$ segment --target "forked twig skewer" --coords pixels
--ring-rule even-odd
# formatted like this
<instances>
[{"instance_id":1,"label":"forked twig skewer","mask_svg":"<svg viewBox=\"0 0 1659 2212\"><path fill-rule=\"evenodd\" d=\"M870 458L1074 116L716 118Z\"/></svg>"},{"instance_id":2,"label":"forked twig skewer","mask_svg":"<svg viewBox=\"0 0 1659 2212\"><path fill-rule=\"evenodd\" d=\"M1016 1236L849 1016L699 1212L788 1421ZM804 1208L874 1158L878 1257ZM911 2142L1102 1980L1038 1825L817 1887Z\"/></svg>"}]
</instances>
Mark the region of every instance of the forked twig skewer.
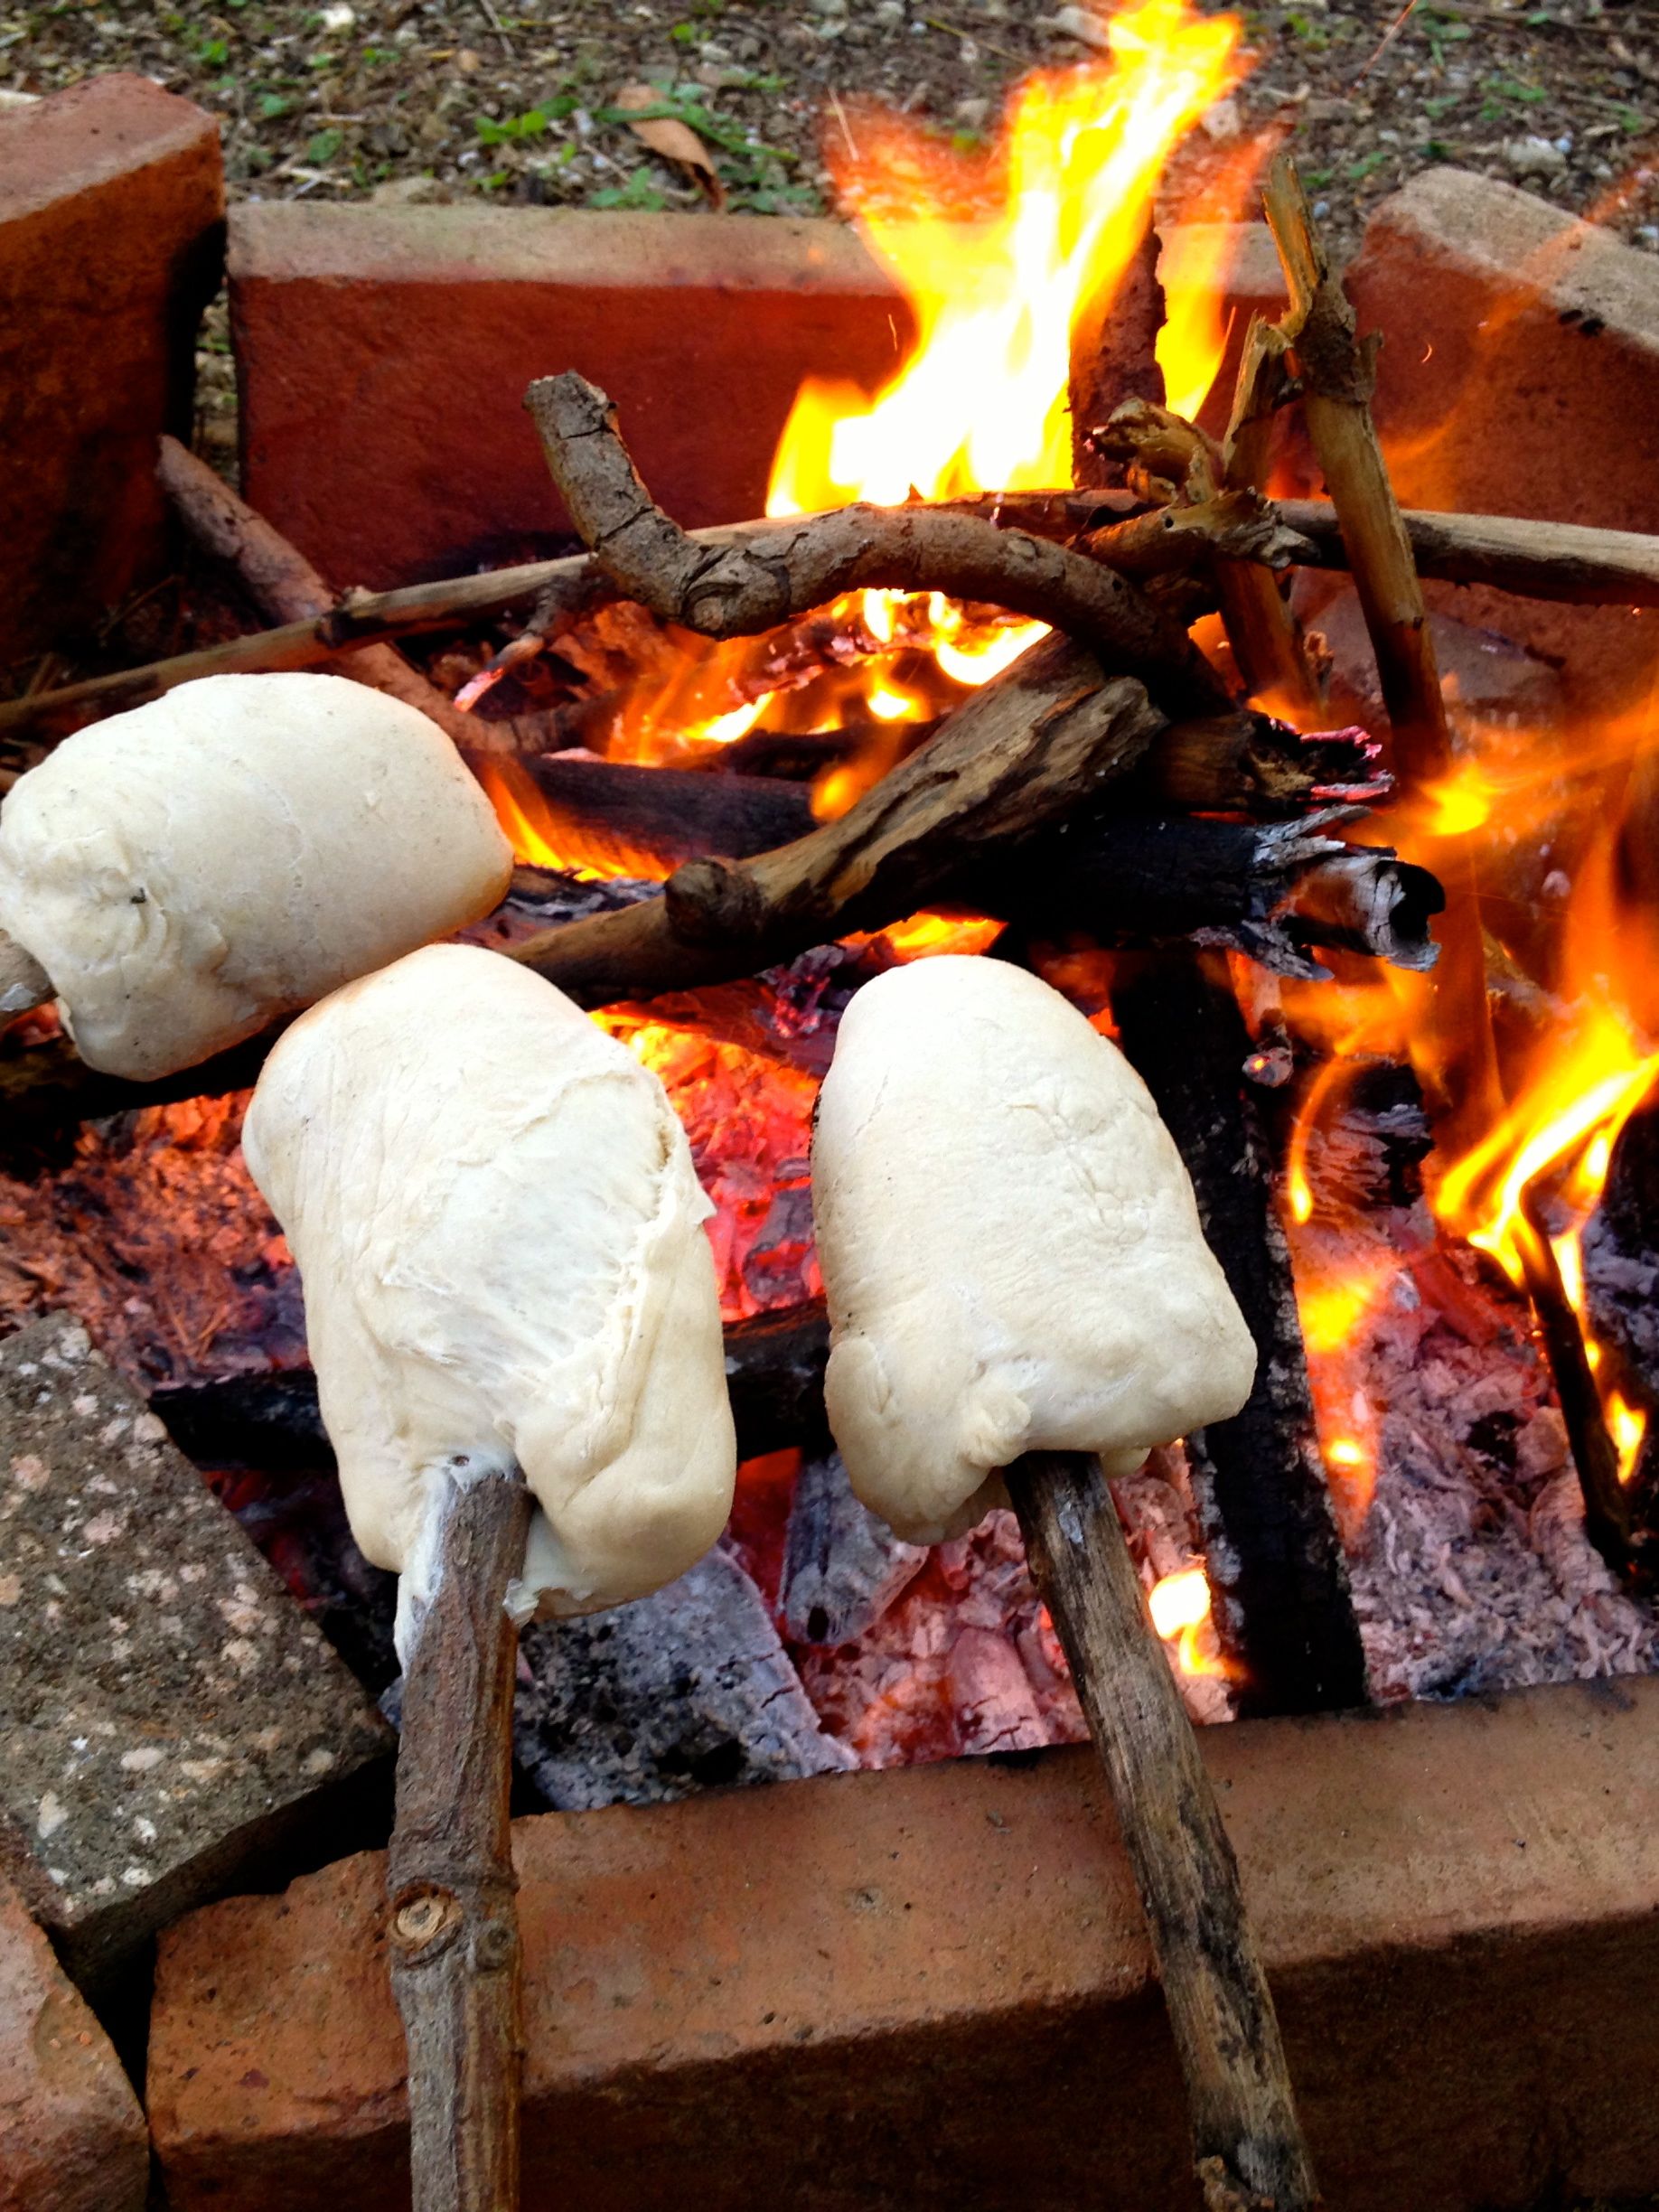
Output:
<instances>
[{"instance_id":1,"label":"forked twig skewer","mask_svg":"<svg viewBox=\"0 0 1659 2212\"><path fill-rule=\"evenodd\" d=\"M413 2212L511 2212L519 2198L519 2107L522 2049L520 1945L516 1917L509 1816L511 1713L518 1631L505 1607L510 1582L520 1571L532 1505L520 1468L511 1464L446 1467L432 1478L422 1598L407 1599L410 1575L401 1584L398 1635L406 1668L394 1821L388 1870L391 1977L408 2044Z\"/></svg>"},{"instance_id":2,"label":"forked twig skewer","mask_svg":"<svg viewBox=\"0 0 1659 2212\"><path fill-rule=\"evenodd\" d=\"M1107 1777L1147 1917L1188 2096L1197 2171L1208 2212L1303 2212L1321 2201L1297 2114L1275 2010L1245 1910L1235 1859L1168 1664L1152 1625L1102 1467L1092 1454L1034 1451L1005 1473L1037 1585L1057 1629Z\"/></svg>"}]
</instances>

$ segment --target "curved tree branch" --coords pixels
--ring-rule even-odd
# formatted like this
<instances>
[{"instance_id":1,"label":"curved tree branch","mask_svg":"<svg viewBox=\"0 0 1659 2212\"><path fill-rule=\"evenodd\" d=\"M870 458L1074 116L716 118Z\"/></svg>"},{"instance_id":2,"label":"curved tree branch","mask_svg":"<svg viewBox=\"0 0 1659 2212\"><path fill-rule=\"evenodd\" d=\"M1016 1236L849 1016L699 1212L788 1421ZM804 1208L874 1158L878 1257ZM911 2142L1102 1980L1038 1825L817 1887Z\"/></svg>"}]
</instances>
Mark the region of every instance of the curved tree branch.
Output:
<instances>
[{"instance_id":1,"label":"curved tree branch","mask_svg":"<svg viewBox=\"0 0 1659 2212\"><path fill-rule=\"evenodd\" d=\"M1114 570L1057 545L961 513L856 505L820 517L780 522L774 531L722 549L701 546L653 504L618 433L615 410L605 395L573 370L532 383L526 398L554 479L577 530L622 590L663 619L716 639L762 633L853 588L939 591L1050 623L1097 653L1104 667L1141 679L1167 708L1190 713L1214 711L1229 703L1223 686L1180 629Z\"/></svg>"}]
</instances>

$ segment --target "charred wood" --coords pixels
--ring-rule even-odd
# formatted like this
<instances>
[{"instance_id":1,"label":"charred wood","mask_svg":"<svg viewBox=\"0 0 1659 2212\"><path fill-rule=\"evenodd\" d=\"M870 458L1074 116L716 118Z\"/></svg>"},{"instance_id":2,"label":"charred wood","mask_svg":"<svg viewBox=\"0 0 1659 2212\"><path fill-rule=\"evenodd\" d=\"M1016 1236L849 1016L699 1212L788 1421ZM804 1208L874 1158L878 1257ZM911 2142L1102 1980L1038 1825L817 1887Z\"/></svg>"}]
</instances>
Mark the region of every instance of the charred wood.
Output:
<instances>
[{"instance_id":1,"label":"charred wood","mask_svg":"<svg viewBox=\"0 0 1659 2212\"><path fill-rule=\"evenodd\" d=\"M1037 934L1082 934L1107 945L1145 948L1187 939L1233 945L1279 973L1316 979L1329 973L1310 953L1317 944L1367 952L1410 970L1427 970L1437 954L1428 926L1442 902L1435 877L1382 848L1351 847L1323 832L1360 811L1340 807L1270 826L1135 814L1073 820L1034 840L1017 861L964 871L951 886L953 901ZM537 785L553 799L552 833L565 830L584 853L598 839L665 864L696 856L741 858L811 828L811 806L801 789L757 779L558 760L531 764ZM1284 761L1287 783L1298 764Z\"/></svg>"},{"instance_id":2,"label":"charred wood","mask_svg":"<svg viewBox=\"0 0 1659 2212\"><path fill-rule=\"evenodd\" d=\"M885 1612L926 1563L928 1548L903 1542L854 1496L839 1454L824 1448L803 1458L791 1504L777 1610L793 1638L816 1645L834 1645L856 1640Z\"/></svg>"},{"instance_id":3,"label":"charred wood","mask_svg":"<svg viewBox=\"0 0 1659 2212\"><path fill-rule=\"evenodd\" d=\"M745 859L806 836L816 827L809 793L800 785L764 776L633 765L552 755L531 756L522 764L548 807L547 832L556 845L565 833L587 844L609 837L620 848L639 850L667 865L713 854Z\"/></svg>"},{"instance_id":4,"label":"charred wood","mask_svg":"<svg viewBox=\"0 0 1659 2212\"><path fill-rule=\"evenodd\" d=\"M201 1467L248 1467L276 1475L313 1471L332 1462L333 1453L321 1419L314 1373L307 1370L229 1377L210 1383L164 1387L153 1392L150 1403L183 1451ZM741 1457L746 1459L792 1447L815 1444L825 1436L821 1383L829 1348L828 1319L821 1300L731 1325L726 1331L726 1370Z\"/></svg>"},{"instance_id":5,"label":"charred wood","mask_svg":"<svg viewBox=\"0 0 1659 2212\"><path fill-rule=\"evenodd\" d=\"M736 1558L718 1545L683 1576L642 1600L595 1616L530 1626L521 1639L523 1665L514 1713L514 1748L519 1765L547 1804L566 1811L673 1801L693 1791L844 1771L858 1765L854 1755L822 1728L758 1589Z\"/></svg>"},{"instance_id":6,"label":"charred wood","mask_svg":"<svg viewBox=\"0 0 1659 2212\"><path fill-rule=\"evenodd\" d=\"M961 894L991 915L1009 918L1033 935L1084 934L1097 943L1135 950L1186 940L1242 951L1277 973L1315 980L1329 976L1312 951L1320 946L1366 952L1413 971L1432 968L1438 952L1428 925L1444 901L1435 876L1382 848L1352 847L1322 832L1352 817L1354 810L1336 809L1297 821L1262 827L1204 820L1120 817L1068 827L1037 842L1016 866L964 886Z\"/></svg>"},{"instance_id":7,"label":"charred wood","mask_svg":"<svg viewBox=\"0 0 1659 2212\"><path fill-rule=\"evenodd\" d=\"M1364 1655L1317 1438L1287 1243L1271 1200L1268 1150L1242 1072L1251 1044L1232 992L1204 957L1176 953L1125 965L1111 997L1124 1050L1147 1083L1191 1174L1203 1226L1259 1347L1251 1397L1239 1414L1186 1439L1223 1648L1244 1671L1238 1695L1241 1712L1335 1711L1367 1702Z\"/></svg>"}]
</instances>

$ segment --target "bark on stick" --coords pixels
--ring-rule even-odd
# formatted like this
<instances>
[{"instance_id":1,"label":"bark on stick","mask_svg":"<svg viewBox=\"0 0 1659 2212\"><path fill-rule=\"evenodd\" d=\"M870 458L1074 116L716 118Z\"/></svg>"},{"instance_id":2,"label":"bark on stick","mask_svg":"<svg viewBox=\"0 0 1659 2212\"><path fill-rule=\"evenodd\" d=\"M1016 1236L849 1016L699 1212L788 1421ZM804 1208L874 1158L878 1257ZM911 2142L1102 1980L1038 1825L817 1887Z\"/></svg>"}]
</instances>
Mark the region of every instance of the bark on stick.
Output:
<instances>
[{"instance_id":1,"label":"bark on stick","mask_svg":"<svg viewBox=\"0 0 1659 2212\"><path fill-rule=\"evenodd\" d=\"M413 2212L512 2212L519 2197L519 2106L522 2053L521 1969L510 1832L511 1726L518 1632L504 1606L509 1583L520 1570L530 1515L530 1494L516 1465L436 1476L426 1598L399 1626L406 1676L394 1823L388 1868L391 1979L408 2043Z\"/></svg>"},{"instance_id":2,"label":"bark on stick","mask_svg":"<svg viewBox=\"0 0 1659 2212\"><path fill-rule=\"evenodd\" d=\"M1209 2212L1311 2212L1320 2200L1298 2120L1273 2004L1244 1907L1236 1861L1165 1654L1148 1616L1140 1586L1100 1462L1086 1453L1028 1453L1006 1472L1036 1579L1061 1638L1097 1750L1104 1766L1149 1929L1190 2105L1195 2169Z\"/></svg>"}]
</instances>

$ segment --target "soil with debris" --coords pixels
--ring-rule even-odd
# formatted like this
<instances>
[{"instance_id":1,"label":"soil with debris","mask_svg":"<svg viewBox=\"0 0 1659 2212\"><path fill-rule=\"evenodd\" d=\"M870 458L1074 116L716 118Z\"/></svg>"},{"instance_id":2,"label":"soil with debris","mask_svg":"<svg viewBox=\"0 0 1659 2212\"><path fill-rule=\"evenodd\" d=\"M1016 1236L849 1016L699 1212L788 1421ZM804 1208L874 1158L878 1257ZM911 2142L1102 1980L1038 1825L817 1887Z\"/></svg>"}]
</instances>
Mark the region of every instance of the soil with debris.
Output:
<instances>
[{"instance_id":1,"label":"soil with debris","mask_svg":"<svg viewBox=\"0 0 1659 2212\"><path fill-rule=\"evenodd\" d=\"M0 87L43 94L106 70L140 70L222 117L230 187L237 196L334 199L455 197L612 207L697 206L711 183L645 145L617 95L644 85L661 97L645 127L681 121L702 142L728 205L759 212L820 211L836 203L833 159L867 98L901 107L967 162L987 145L1006 87L1032 66L1083 61L1101 34L1091 10L1064 4L1046 13L1012 0L371 0L314 7L242 0L172 7L89 4L5 8L0 0ZM1301 0L1239 9L1254 70L1242 90L1214 111L1176 183L1186 192L1264 122L1284 127L1339 247L1353 247L1370 204L1422 167L1448 161L1523 183L1659 251L1659 72L1649 0Z\"/></svg>"}]
</instances>

